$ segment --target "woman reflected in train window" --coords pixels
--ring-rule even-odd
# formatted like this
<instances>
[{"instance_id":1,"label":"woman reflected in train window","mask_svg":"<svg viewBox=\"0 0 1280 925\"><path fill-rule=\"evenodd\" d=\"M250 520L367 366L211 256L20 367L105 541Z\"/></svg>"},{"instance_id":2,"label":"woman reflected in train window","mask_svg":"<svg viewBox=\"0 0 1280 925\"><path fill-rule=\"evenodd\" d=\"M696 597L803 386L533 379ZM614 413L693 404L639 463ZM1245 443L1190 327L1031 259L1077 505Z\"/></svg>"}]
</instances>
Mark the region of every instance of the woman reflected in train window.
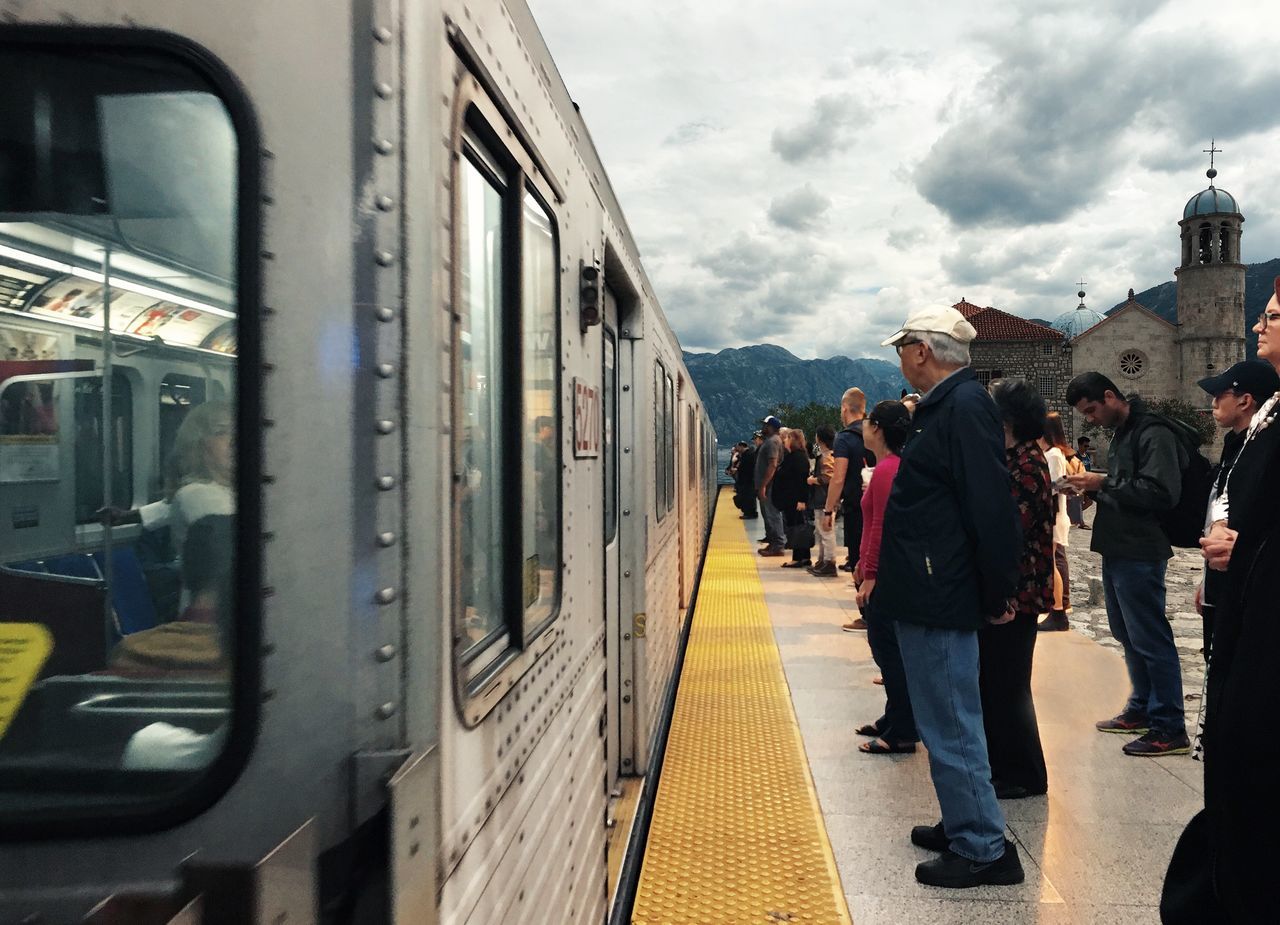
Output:
<instances>
[{"instance_id":1,"label":"woman reflected in train window","mask_svg":"<svg viewBox=\"0 0 1280 925\"><path fill-rule=\"evenodd\" d=\"M235 450L234 425L230 405L220 401L211 401L194 408L187 416L177 433L173 451L173 468L178 486L171 499L170 525L174 549L183 551L189 526L205 516L234 514L236 505L233 487Z\"/></svg>"}]
</instances>

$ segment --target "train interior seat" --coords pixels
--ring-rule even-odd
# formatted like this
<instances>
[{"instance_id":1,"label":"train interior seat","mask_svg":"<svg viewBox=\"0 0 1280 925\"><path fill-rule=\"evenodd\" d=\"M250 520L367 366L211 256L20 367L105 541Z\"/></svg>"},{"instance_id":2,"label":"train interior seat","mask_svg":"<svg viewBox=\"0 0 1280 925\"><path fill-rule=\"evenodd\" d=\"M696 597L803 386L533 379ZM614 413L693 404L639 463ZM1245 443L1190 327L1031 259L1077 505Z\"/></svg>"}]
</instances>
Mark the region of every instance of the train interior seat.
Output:
<instances>
[{"instance_id":1,"label":"train interior seat","mask_svg":"<svg viewBox=\"0 0 1280 925\"><path fill-rule=\"evenodd\" d=\"M111 601L118 637L153 628L160 622L149 581L136 550L132 544L116 545L112 551ZM90 553L70 553L7 564L6 570L62 578L87 579L105 587L106 582L102 551ZM72 583L47 580L43 583L51 605L68 594L77 598L76 592L65 591Z\"/></svg>"}]
</instances>

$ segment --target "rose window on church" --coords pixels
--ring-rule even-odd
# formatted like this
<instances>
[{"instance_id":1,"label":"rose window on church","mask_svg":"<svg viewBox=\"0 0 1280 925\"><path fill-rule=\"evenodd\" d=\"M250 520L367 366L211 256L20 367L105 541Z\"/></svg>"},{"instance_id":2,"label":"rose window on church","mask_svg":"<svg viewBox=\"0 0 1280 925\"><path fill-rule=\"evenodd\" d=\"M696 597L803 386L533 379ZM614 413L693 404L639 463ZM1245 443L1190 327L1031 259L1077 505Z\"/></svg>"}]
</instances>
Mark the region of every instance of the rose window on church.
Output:
<instances>
[{"instance_id":1,"label":"rose window on church","mask_svg":"<svg viewBox=\"0 0 1280 925\"><path fill-rule=\"evenodd\" d=\"M1122 374L1129 378L1136 378L1142 375L1146 368L1146 357L1142 352L1135 350L1128 350L1121 354L1119 360L1119 367Z\"/></svg>"}]
</instances>

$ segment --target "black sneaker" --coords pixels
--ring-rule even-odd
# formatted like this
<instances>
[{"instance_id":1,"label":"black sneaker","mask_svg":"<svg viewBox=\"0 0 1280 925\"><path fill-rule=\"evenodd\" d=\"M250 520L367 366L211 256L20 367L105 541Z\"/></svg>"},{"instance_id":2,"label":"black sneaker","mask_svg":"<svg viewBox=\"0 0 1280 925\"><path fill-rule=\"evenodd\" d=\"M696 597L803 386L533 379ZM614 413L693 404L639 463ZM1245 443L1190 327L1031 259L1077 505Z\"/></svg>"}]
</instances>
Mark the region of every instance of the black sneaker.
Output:
<instances>
[{"instance_id":1,"label":"black sneaker","mask_svg":"<svg viewBox=\"0 0 1280 925\"><path fill-rule=\"evenodd\" d=\"M1149 718L1136 714L1125 712L1113 718L1095 723L1095 728L1103 732L1135 735L1141 735L1149 732Z\"/></svg>"},{"instance_id":2,"label":"black sneaker","mask_svg":"<svg viewBox=\"0 0 1280 925\"><path fill-rule=\"evenodd\" d=\"M944 851L939 857L916 865L916 880L923 884L947 888L969 888L984 885L1012 885L1022 883L1025 878L1016 847L1012 842L1006 839L1003 853L1000 858L988 863L980 863L968 860L948 850Z\"/></svg>"},{"instance_id":3,"label":"black sneaker","mask_svg":"<svg viewBox=\"0 0 1280 925\"><path fill-rule=\"evenodd\" d=\"M1190 752L1190 741L1185 733L1172 734L1151 730L1139 738L1123 746L1122 751L1129 756L1152 757L1187 754Z\"/></svg>"},{"instance_id":4,"label":"black sneaker","mask_svg":"<svg viewBox=\"0 0 1280 925\"><path fill-rule=\"evenodd\" d=\"M926 826L922 825L913 827L910 838L913 844L919 847L934 851L943 852L948 850L950 841L945 834L942 821L932 826Z\"/></svg>"}]
</instances>

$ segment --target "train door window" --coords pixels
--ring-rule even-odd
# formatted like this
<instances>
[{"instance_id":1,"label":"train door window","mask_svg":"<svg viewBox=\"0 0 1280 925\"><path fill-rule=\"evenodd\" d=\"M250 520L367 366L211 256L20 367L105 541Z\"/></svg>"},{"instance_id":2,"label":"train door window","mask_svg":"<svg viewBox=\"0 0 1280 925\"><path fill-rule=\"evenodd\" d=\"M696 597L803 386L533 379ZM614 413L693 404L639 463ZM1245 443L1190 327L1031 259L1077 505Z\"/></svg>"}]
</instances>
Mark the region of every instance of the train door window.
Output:
<instances>
[{"instance_id":1,"label":"train door window","mask_svg":"<svg viewBox=\"0 0 1280 925\"><path fill-rule=\"evenodd\" d=\"M157 475L148 493L149 501L157 501L174 486L167 484L171 479L172 454L179 429L192 409L206 401L208 384L204 378L171 373L162 378L159 393L159 427L157 451L158 455L154 461Z\"/></svg>"},{"instance_id":2,"label":"train door window","mask_svg":"<svg viewBox=\"0 0 1280 925\"><path fill-rule=\"evenodd\" d=\"M0 169L0 270L44 279L21 305L0 317L0 343L20 348L0 361L0 403L5 421L0 439L0 752L0 837L11 832L116 832L172 826L209 805L234 779L251 748L258 699L250 653L257 653L255 564L235 539L238 486L258 484L257 470L240 465L236 402L206 403L170 430L177 461L175 489L163 512L176 554L163 563L149 563L138 547L145 530L136 507L152 487L133 484L142 433L151 454L156 434L134 418L154 414L151 398L138 395L135 369L159 351L195 351L212 330L237 326L255 291L258 139L235 81L209 55L169 36L159 48L149 33L53 29L0 35L0 124L4 138ZM149 564L176 576L177 619L168 623L158 609ZM252 393L234 389L235 350L219 350L232 396L248 396L244 420L258 420ZM142 317L168 323L161 334L134 329ZM259 535L252 522L241 535Z\"/></svg>"},{"instance_id":3,"label":"train door window","mask_svg":"<svg viewBox=\"0 0 1280 925\"><path fill-rule=\"evenodd\" d=\"M604 332L603 388L602 393L604 416L603 420L604 480L604 536L606 544L612 542L617 532L617 471L618 461L615 432L617 427L616 416L617 339L613 331L606 328Z\"/></svg>"},{"instance_id":4,"label":"train door window","mask_svg":"<svg viewBox=\"0 0 1280 925\"><path fill-rule=\"evenodd\" d=\"M460 127L455 194L455 380L457 384L454 515L458 542L454 587L458 692L468 721L477 720L506 688L489 682L499 672L509 680L522 666L507 669L556 616L561 594L561 442L559 327L559 256L556 223L528 163L502 142L474 101Z\"/></svg>"},{"instance_id":5,"label":"train door window","mask_svg":"<svg viewBox=\"0 0 1280 925\"><path fill-rule=\"evenodd\" d=\"M669 512L675 505L675 408L674 385L672 378L667 374L664 385L664 442L666 462L664 472L665 508Z\"/></svg>"},{"instance_id":6,"label":"train door window","mask_svg":"<svg viewBox=\"0 0 1280 925\"><path fill-rule=\"evenodd\" d=\"M667 413L666 388L666 378L664 368L660 362L655 365L654 395L652 404L654 424L653 454L655 470L654 483L655 511L658 521L663 519L669 507L667 503L668 492L666 473L667 460L666 443Z\"/></svg>"},{"instance_id":7,"label":"train door window","mask_svg":"<svg viewBox=\"0 0 1280 925\"><path fill-rule=\"evenodd\" d=\"M108 504L128 509L133 503L133 424L132 391L128 378L120 372L113 372L111 402L113 411L106 427L103 422L104 399L102 378L74 379L75 449L75 518L77 525L99 521L99 512ZM109 458L112 469L112 488L109 497L104 490L106 481L104 463ZM113 443L110 456L104 455L103 439L109 434Z\"/></svg>"}]
</instances>

